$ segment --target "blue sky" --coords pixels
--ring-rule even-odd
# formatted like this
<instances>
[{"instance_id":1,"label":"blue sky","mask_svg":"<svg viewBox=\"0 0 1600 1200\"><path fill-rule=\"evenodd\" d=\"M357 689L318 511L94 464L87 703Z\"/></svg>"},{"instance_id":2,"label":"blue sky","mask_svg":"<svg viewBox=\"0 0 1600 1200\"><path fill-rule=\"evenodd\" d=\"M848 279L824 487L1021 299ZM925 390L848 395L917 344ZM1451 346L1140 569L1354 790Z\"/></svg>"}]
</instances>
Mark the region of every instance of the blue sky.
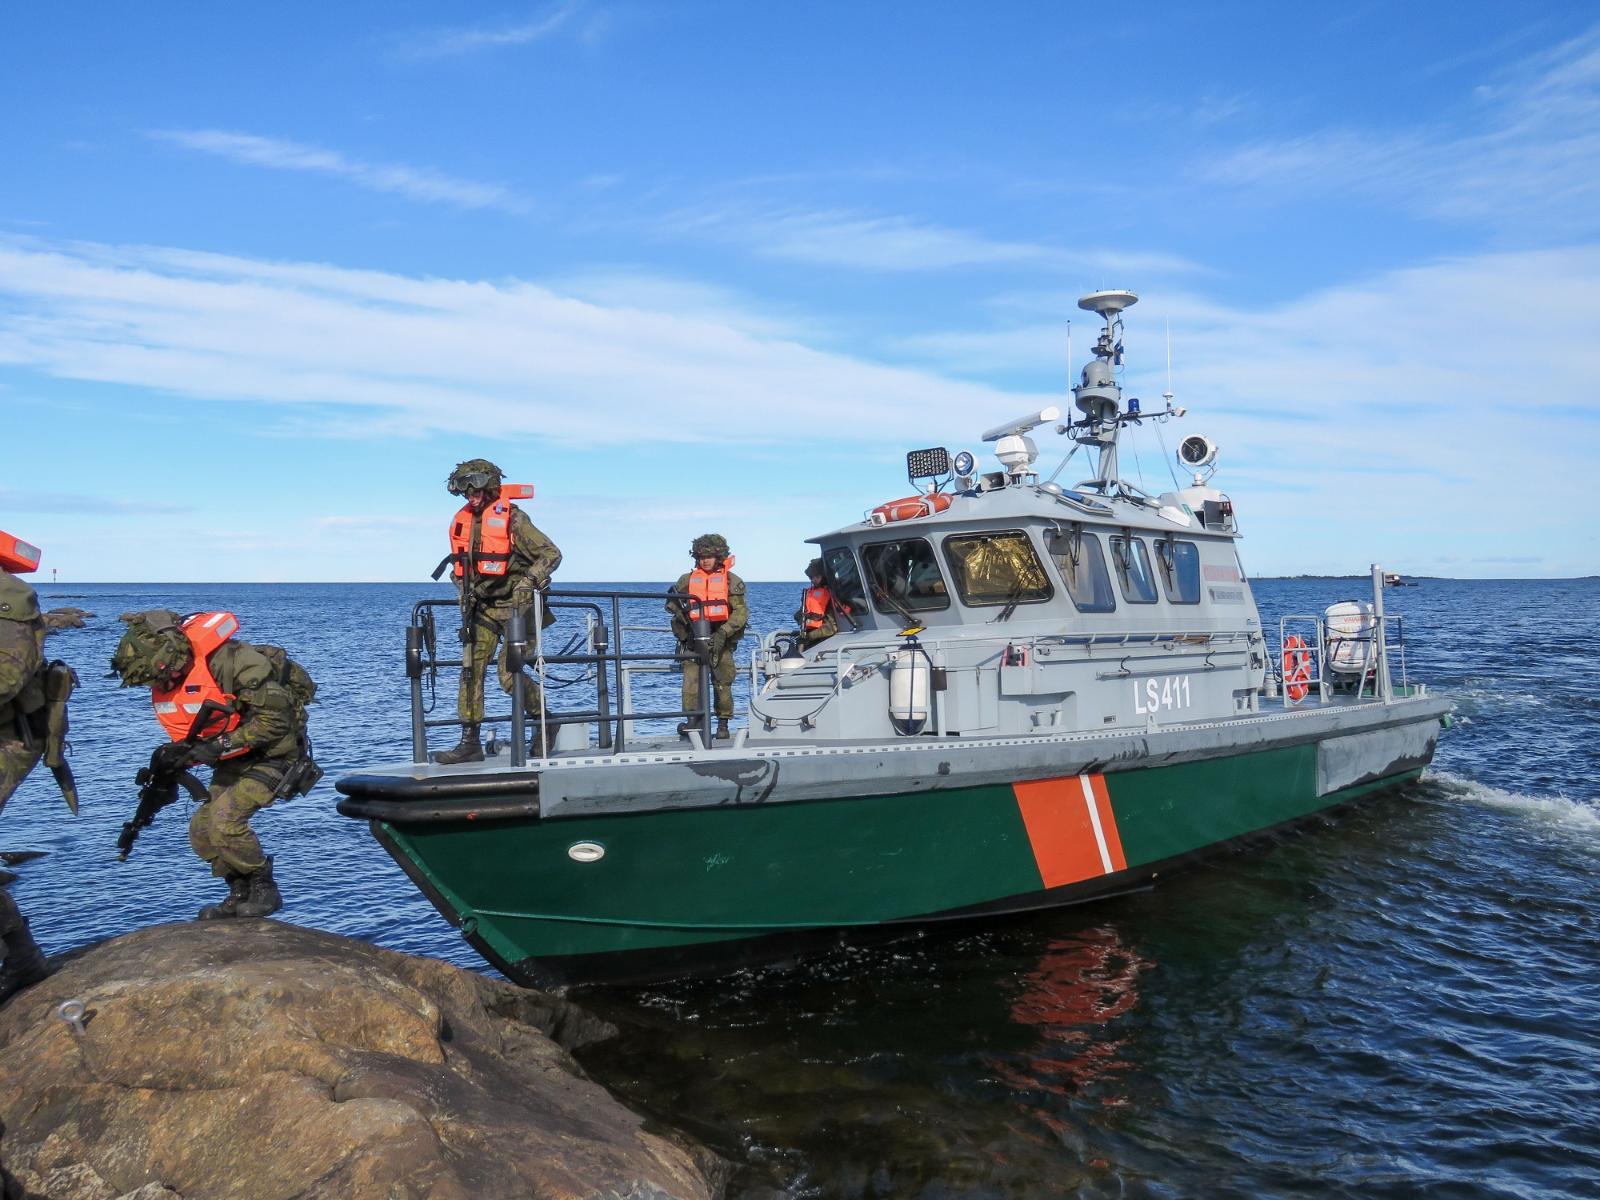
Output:
<instances>
[{"instance_id":1,"label":"blue sky","mask_svg":"<svg viewBox=\"0 0 1600 1200\"><path fill-rule=\"evenodd\" d=\"M564 550L568 581L672 578L694 533L724 531L748 579L797 579L815 536L904 491L903 451L928 444L974 448L981 430L1063 396L1069 317L1079 364L1093 333L1074 299L1094 287L1130 287L1127 388L1153 400L1165 387L1169 328L1175 393L1190 415L1165 433L1207 432L1223 448L1216 483L1235 497L1255 573L1362 572L1371 561L1415 574L1560 576L1600 572L1588 483L1600 444L1600 11L1583 4L1208 5L585 4L8 5L0 15L0 464L0 527L40 544L63 580L421 580L442 554L450 466L481 453L538 488L530 513ZM1161 443L1147 431L1124 454L1124 472L1154 491L1172 485ZM1068 446L1042 443L1046 471Z\"/></svg>"}]
</instances>

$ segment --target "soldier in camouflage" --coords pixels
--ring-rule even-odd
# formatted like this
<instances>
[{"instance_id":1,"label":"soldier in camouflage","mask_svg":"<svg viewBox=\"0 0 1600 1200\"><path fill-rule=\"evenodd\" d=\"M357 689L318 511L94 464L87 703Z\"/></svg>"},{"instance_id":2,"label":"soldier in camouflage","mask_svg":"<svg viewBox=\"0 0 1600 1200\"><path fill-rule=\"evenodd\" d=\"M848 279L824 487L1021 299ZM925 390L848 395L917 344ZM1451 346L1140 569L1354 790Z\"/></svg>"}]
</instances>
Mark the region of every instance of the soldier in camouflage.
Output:
<instances>
[{"instance_id":1,"label":"soldier in camouflage","mask_svg":"<svg viewBox=\"0 0 1600 1200\"><path fill-rule=\"evenodd\" d=\"M731 571L733 560L728 543L722 535L713 533L698 536L690 546L695 568L678 578L672 590L689 595L689 601L669 600L665 607L672 616L672 628L682 654L698 653L693 636L692 619L703 614L711 626L710 658L717 740L729 738L729 721L733 715L732 684L737 671L735 649L745 630L749 619L745 582ZM696 663L683 663L682 702L686 712L702 707L701 674ZM698 726L698 719L691 718L678 727L681 735Z\"/></svg>"},{"instance_id":2,"label":"soldier in camouflage","mask_svg":"<svg viewBox=\"0 0 1600 1200\"><path fill-rule=\"evenodd\" d=\"M77 811L77 794L65 764L66 702L77 679L65 663L44 661L45 627L33 588L12 573L13 569L32 570L37 564L7 556L0 561L0 635L0 811L41 758L50 766L73 813ZM44 956L31 936L28 923L8 893L0 887L0 1002L48 974ZM5 538L8 545L17 545L14 539Z\"/></svg>"},{"instance_id":3,"label":"soldier in camouflage","mask_svg":"<svg viewBox=\"0 0 1600 1200\"><path fill-rule=\"evenodd\" d=\"M544 591L562 559L560 551L519 506L500 499L503 472L486 458L459 463L447 479L447 490L465 500L452 525L452 575L462 607L463 664L458 693L458 714L463 726L457 746L434 754L435 762L448 765L484 760L480 731L484 716L485 672L500 643L513 609L531 609L536 592ZM543 699L537 679L524 673L525 703L535 719L531 750L536 756L548 753L554 734L554 723L544 719ZM509 695L513 690L515 677L502 653L496 666L499 685ZM541 626L553 625L555 617L546 607Z\"/></svg>"},{"instance_id":4,"label":"soldier in camouflage","mask_svg":"<svg viewBox=\"0 0 1600 1200\"><path fill-rule=\"evenodd\" d=\"M226 899L200 909L198 920L269 916L283 905L273 874L273 857L267 856L249 823L255 814L275 801L307 793L322 773L311 760L305 706L314 699L315 685L301 667L278 648L228 639L211 652L205 663L216 686L238 714L238 724L223 733L171 745L183 764L213 767L206 800L193 812L188 831L191 848L230 888ZM129 626L112 657L112 672L127 686L171 689L180 681L194 681L195 655L175 613L163 609L123 615Z\"/></svg>"}]
</instances>

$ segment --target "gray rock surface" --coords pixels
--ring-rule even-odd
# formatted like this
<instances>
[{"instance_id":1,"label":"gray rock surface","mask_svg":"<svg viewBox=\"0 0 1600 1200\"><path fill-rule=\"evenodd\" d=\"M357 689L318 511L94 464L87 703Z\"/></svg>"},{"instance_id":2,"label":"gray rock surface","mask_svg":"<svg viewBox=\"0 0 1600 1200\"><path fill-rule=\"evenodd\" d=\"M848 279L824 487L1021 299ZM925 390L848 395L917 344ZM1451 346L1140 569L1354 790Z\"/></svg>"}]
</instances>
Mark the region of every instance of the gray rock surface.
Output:
<instances>
[{"instance_id":1,"label":"gray rock surface","mask_svg":"<svg viewBox=\"0 0 1600 1200\"><path fill-rule=\"evenodd\" d=\"M610 1027L559 998L506 984L439 962L273 921L223 921L153 927L56 960L54 975L0 1007L0 1175L6 1200L172 1200L297 1198L487 1200L503 1197L707 1198L719 1195L726 1169L712 1154L667 1131L653 1131L580 1070L567 1051L610 1033ZM60 1003L79 998L89 1009L81 1035L56 1014Z\"/></svg>"}]
</instances>

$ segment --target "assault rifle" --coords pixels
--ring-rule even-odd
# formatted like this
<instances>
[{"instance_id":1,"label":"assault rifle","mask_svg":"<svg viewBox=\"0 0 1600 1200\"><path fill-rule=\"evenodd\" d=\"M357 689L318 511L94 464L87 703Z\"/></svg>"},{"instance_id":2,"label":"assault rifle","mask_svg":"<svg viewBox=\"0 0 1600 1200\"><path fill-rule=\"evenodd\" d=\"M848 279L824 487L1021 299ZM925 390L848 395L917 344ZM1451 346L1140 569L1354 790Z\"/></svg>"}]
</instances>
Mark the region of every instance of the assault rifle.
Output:
<instances>
[{"instance_id":1,"label":"assault rifle","mask_svg":"<svg viewBox=\"0 0 1600 1200\"><path fill-rule=\"evenodd\" d=\"M188 752L200 739L200 734L215 717L232 715L231 707L208 699L201 706L183 739L158 746L152 753L149 764L137 772L135 782L140 788L135 815L123 825L117 844L118 861L126 861L140 832L151 825L160 811L177 800L177 789L180 784L197 803L206 802L209 791L187 770Z\"/></svg>"}]
</instances>

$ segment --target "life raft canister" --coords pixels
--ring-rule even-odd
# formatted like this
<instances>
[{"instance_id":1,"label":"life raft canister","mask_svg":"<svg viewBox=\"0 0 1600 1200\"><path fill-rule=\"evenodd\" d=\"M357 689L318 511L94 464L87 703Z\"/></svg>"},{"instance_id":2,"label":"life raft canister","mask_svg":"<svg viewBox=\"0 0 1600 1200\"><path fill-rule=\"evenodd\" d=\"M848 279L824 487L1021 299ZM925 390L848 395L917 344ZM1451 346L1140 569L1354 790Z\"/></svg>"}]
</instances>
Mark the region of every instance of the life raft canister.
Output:
<instances>
[{"instance_id":1,"label":"life raft canister","mask_svg":"<svg viewBox=\"0 0 1600 1200\"><path fill-rule=\"evenodd\" d=\"M1282 664L1286 695L1291 700L1297 702L1306 698L1309 693L1309 683L1311 676L1309 647L1300 636L1291 634L1283 642Z\"/></svg>"},{"instance_id":2,"label":"life raft canister","mask_svg":"<svg viewBox=\"0 0 1600 1200\"><path fill-rule=\"evenodd\" d=\"M931 492L925 495L916 495L902 498L884 503L871 510L868 519L872 524L880 524L926 516L943 511L950 506L951 497L945 493Z\"/></svg>"},{"instance_id":3,"label":"life raft canister","mask_svg":"<svg viewBox=\"0 0 1600 1200\"><path fill-rule=\"evenodd\" d=\"M702 616L713 625L725 622L732 613L729 602L728 577L735 558L728 554L719 569L709 572L702 571L698 566L691 570L687 589L692 599L688 609L691 621Z\"/></svg>"},{"instance_id":4,"label":"life raft canister","mask_svg":"<svg viewBox=\"0 0 1600 1200\"><path fill-rule=\"evenodd\" d=\"M232 612L199 612L183 619L178 628L189 642L193 655L191 667L184 679L173 689L152 688L152 701L157 718L173 741L179 741L189 737L192 723L205 701L210 701L231 706L236 696L223 692L209 668L208 658L238 630L238 621ZM196 735L201 738L210 738L231 731L239 725L241 717L235 712L214 718ZM233 757L248 752L248 748L242 748L224 757Z\"/></svg>"},{"instance_id":5,"label":"life raft canister","mask_svg":"<svg viewBox=\"0 0 1600 1200\"><path fill-rule=\"evenodd\" d=\"M802 627L805 632L812 632L820 629L825 625L828 611L832 603L831 591L825 586L806 588L803 593L803 618Z\"/></svg>"},{"instance_id":6,"label":"life raft canister","mask_svg":"<svg viewBox=\"0 0 1600 1200\"><path fill-rule=\"evenodd\" d=\"M512 544L511 525L514 508L513 500L531 498L535 492L532 484L501 484L498 497L478 514L465 504L453 518L449 530L450 548L454 557L453 572L458 579L466 573L466 564L470 554L474 574L499 577L507 574ZM477 551L472 551L471 542L474 519L482 515Z\"/></svg>"},{"instance_id":7,"label":"life raft canister","mask_svg":"<svg viewBox=\"0 0 1600 1200\"><path fill-rule=\"evenodd\" d=\"M10 573L27 573L37 570L40 564L42 553L39 548L10 534L0 531L0 568Z\"/></svg>"}]
</instances>

